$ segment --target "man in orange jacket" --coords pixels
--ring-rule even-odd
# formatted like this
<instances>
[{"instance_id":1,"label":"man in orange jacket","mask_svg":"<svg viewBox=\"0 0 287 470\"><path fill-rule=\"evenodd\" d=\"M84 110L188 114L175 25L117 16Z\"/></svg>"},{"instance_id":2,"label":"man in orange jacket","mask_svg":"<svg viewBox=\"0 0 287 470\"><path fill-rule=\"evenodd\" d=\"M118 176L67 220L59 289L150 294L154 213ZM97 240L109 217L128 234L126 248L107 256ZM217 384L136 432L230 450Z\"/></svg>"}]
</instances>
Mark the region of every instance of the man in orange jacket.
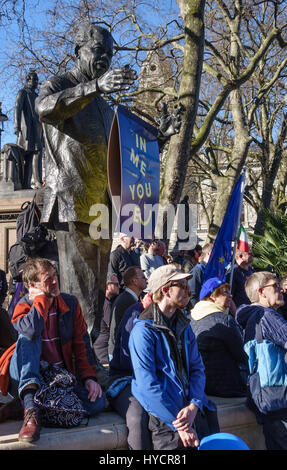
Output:
<instances>
[{"instance_id":1,"label":"man in orange jacket","mask_svg":"<svg viewBox=\"0 0 287 470\"><path fill-rule=\"evenodd\" d=\"M40 361L43 361L66 369L73 374L77 371L78 386L76 390L87 412L92 416L105 408L105 397L97 381L96 370L96 361L90 342L81 308L75 296L64 293L60 293L57 274L53 265L49 260L38 258L28 260L24 267L22 278L24 283L28 290L28 294L19 301L15 308L12 320L13 325L19 335L17 341L0 359L0 385L1 391L4 395L8 392L15 397L19 396L23 404L24 410L24 422L19 434L19 440L29 442L39 439L41 426L39 412L34 402L34 396L41 383Z\"/></svg>"}]
</instances>

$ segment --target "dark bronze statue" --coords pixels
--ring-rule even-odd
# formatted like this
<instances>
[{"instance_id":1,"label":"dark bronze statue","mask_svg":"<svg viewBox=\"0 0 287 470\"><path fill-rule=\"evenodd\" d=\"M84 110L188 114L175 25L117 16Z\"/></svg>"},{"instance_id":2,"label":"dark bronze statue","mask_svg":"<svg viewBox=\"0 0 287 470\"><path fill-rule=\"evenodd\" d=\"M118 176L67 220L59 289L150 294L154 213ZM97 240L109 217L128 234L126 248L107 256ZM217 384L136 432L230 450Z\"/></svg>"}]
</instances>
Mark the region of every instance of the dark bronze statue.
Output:
<instances>
[{"instance_id":1,"label":"dark bronze statue","mask_svg":"<svg viewBox=\"0 0 287 470\"><path fill-rule=\"evenodd\" d=\"M52 77L43 84L36 100L36 109L45 132L46 180L42 217L41 221L57 232L61 289L74 294L79 298L90 333L100 310L99 299L99 292L104 293L109 256L112 240L91 240L88 227L95 218L89 215L90 207L97 202L110 206L108 194L107 159L108 140L113 116L113 111L101 95L129 89L138 76L128 66L108 71L110 66L113 52L113 39L108 30L93 24L80 28L75 41L75 66L63 76Z\"/></svg>"},{"instance_id":2,"label":"dark bronze statue","mask_svg":"<svg viewBox=\"0 0 287 470\"><path fill-rule=\"evenodd\" d=\"M128 89L136 78L136 73L129 68L121 68L109 71L113 50L113 39L110 33L104 28L92 24L79 29L75 43L75 56L76 62L74 68L63 76L53 77L43 84L36 102L36 108L45 131L46 171L46 180L42 221L57 232L61 289L74 294L79 298L88 328L91 333L99 307L99 291L104 292L111 240L92 240L89 235L89 225L95 218L89 216L90 207L96 203L110 204L108 197L107 162L108 137L113 116L113 112L101 95L107 93Z\"/></svg>"},{"instance_id":3,"label":"dark bronze statue","mask_svg":"<svg viewBox=\"0 0 287 470\"><path fill-rule=\"evenodd\" d=\"M14 117L14 129L17 136L17 145L23 149L24 153L24 173L23 188L27 189L31 188L31 180L33 176L33 183L35 188L41 187L42 167L42 158L41 127L38 116L35 110L35 100L37 96L36 90L38 86L38 77L35 71L31 71L27 74L25 87L18 92L16 99Z\"/></svg>"}]
</instances>

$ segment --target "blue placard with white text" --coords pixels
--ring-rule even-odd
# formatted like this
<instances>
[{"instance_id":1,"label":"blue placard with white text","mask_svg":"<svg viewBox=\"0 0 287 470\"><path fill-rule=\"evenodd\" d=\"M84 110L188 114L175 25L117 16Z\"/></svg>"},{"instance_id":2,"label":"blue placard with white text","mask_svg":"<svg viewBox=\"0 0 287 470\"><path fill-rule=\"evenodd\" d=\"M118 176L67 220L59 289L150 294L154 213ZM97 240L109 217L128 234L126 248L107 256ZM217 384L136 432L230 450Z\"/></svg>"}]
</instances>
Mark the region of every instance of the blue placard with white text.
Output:
<instances>
[{"instance_id":1,"label":"blue placard with white text","mask_svg":"<svg viewBox=\"0 0 287 470\"><path fill-rule=\"evenodd\" d=\"M113 125L118 125L118 136L120 149L121 169L121 186L121 206L117 226L117 231L132 234L135 238L139 238L143 240L151 240L154 234L157 212L157 207L159 202L160 182L160 166L158 140L157 142L158 133L157 129L147 123L132 113L126 108L120 105L117 109Z\"/></svg>"}]
</instances>

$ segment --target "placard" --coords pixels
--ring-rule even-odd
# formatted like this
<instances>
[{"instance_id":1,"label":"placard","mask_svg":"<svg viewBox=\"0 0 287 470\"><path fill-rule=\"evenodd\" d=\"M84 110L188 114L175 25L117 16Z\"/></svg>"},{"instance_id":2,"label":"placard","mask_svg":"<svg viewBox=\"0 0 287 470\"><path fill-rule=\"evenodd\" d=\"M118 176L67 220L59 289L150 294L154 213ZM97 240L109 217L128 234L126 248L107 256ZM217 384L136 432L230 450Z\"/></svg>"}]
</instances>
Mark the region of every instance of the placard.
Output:
<instances>
[{"instance_id":1,"label":"placard","mask_svg":"<svg viewBox=\"0 0 287 470\"><path fill-rule=\"evenodd\" d=\"M158 208L160 187L160 169L159 150L157 138L158 130L119 104L114 117L109 138L108 153L108 178L110 194L112 198L117 217L116 231L148 241L152 239L154 232Z\"/></svg>"}]
</instances>

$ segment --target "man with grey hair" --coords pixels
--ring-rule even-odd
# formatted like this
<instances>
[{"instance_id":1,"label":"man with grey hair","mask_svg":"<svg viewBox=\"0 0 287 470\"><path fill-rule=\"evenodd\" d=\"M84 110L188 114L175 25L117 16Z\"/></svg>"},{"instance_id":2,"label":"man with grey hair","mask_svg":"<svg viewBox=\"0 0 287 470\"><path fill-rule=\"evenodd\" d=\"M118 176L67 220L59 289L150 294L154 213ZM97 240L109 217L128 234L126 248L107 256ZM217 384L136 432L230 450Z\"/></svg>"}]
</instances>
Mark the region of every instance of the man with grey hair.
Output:
<instances>
[{"instance_id":1,"label":"man with grey hair","mask_svg":"<svg viewBox=\"0 0 287 470\"><path fill-rule=\"evenodd\" d=\"M108 139L114 112L101 95L127 90L134 82L137 76L129 67L118 68L109 71L113 52L113 38L108 30L96 24L86 24L80 27L75 39L75 66L62 76L55 76L49 79L42 85L36 103L36 109L44 128L46 156L46 181L41 222L47 224L49 228L56 230L59 255L61 289L77 296L81 304L89 332L92 331L96 315L102 311L99 302L99 290L104 294L107 268L111 243L110 239L92 240L88 229L95 216L90 215L90 209L95 203L110 206L108 195L107 160Z\"/></svg>"},{"instance_id":2,"label":"man with grey hair","mask_svg":"<svg viewBox=\"0 0 287 470\"><path fill-rule=\"evenodd\" d=\"M245 286L246 292L253 304L246 306L241 306L236 313L236 319L244 330L245 351L249 357L249 377L248 381L249 399L248 403L255 413L258 422L262 424L267 450L287 450L287 372L286 363L287 341L287 322L279 311L284 303L282 292L282 288L276 275L266 271L253 273L246 282Z\"/></svg>"},{"instance_id":3,"label":"man with grey hair","mask_svg":"<svg viewBox=\"0 0 287 470\"><path fill-rule=\"evenodd\" d=\"M236 311L236 320L242 329L243 333L244 343L254 338L255 334L255 326L260 320L264 313L264 299L260 298L259 291L260 288L265 285L271 280L276 279L276 275L270 272L266 271L261 271L253 273L246 281L245 284L245 290L251 304L242 304Z\"/></svg>"},{"instance_id":4,"label":"man with grey hair","mask_svg":"<svg viewBox=\"0 0 287 470\"><path fill-rule=\"evenodd\" d=\"M128 235L124 233L119 233L119 243L115 249L111 252L109 261L108 270L109 274L114 272L117 276L119 281L121 293L124 289L124 283L123 279L125 271L130 267L135 265L134 259L131 254L131 249L134 243L134 237Z\"/></svg>"}]
</instances>

